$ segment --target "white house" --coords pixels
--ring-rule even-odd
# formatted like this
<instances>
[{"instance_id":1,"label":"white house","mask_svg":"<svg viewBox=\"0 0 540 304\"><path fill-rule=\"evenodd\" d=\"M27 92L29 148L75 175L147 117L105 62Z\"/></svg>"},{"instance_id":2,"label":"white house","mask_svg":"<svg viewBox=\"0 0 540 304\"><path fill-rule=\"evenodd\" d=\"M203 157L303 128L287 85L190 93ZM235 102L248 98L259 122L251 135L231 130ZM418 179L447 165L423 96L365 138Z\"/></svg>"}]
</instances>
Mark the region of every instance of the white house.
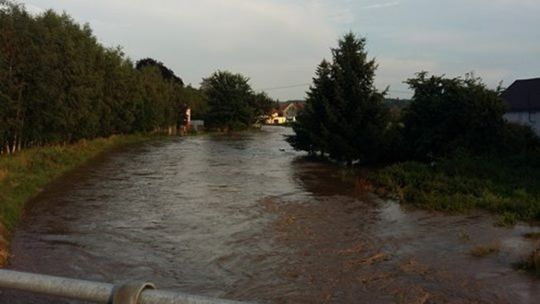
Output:
<instances>
[{"instance_id":1,"label":"white house","mask_svg":"<svg viewBox=\"0 0 540 304\"><path fill-rule=\"evenodd\" d=\"M534 78L536 79L517 80L501 95L508 105L508 110L504 117L507 121L531 126L535 133L540 136L540 78Z\"/></svg>"},{"instance_id":2,"label":"white house","mask_svg":"<svg viewBox=\"0 0 540 304\"><path fill-rule=\"evenodd\" d=\"M267 119L266 122L268 124L282 124L291 123L296 121L296 117L300 111L304 108L304 101L288 101L290 102L281 103L278 108L275 109Z\"/></svg>"},{"instance_id":3,"label":"white house","mask_svg":"<svg viewBox=\"0 0 540 304\"><path fill-rule=\"evenodd\" d=\"M288 123L296 121L296 117L300 111L304 108L304 104L305 105L303 101L293 101L286 103L280 107Z\"/></svg>"},{"instance_id":4,"label":"white house","mask_svg":"<svg viewBox=\"0 0 540 304\"><path fill-rule=\"evenodd\" d=\"M267 123L265 124L270 124L279 125L284 124L287 122L285 117L277 110L274 110L267 118L265 122Z\"/></svg>"}]
</instances>

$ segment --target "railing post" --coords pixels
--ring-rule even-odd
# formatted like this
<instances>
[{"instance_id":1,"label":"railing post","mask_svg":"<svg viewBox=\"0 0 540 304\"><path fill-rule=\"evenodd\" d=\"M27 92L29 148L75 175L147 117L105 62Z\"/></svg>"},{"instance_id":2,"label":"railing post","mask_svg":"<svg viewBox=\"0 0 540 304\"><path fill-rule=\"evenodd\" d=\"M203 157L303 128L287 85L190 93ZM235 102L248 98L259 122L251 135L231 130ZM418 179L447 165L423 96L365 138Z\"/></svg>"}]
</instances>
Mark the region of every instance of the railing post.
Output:
<instances>
[{"instance_id":1,"label":"railing post","mask_svg":"<svg viewBox=\"0 0 540 304\"><path fill-rule=\"evenodd\" d=\"M128 283L114 288L113 291L112 304L138 304L140 296L142 292L148 289L155 289L154 284L150 283Z\"/></svg>"}]
</instances>

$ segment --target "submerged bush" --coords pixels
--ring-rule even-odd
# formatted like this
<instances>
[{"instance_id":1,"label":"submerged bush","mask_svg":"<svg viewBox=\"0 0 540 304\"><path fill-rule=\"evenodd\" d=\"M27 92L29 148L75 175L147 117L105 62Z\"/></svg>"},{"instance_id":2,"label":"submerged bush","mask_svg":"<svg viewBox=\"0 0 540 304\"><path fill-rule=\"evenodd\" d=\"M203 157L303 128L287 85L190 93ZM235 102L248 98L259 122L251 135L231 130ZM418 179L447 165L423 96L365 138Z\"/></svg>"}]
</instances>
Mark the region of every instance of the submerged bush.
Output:
<instances>
[{"instance_id":1,"label":"submerged bush","mask_svg":"<svg viewBox=\"0 0 540 304\"><path fill-rule=\"evenodd\" d=\"M385 189L406 203L429 209L450 212L465 212L475 209L483 209L502 215L500 222L506 225L512 225L519 220L540 220L540 167L523 161L523 159L540 159L540 152L529 152L525 154L504 158L496 156L484 156L480 157L462 154L450 159L445 159L429 164L417 162L406 162L392 165L373 173L372 180L380 187Z\"/></svg>"}]
</instances>

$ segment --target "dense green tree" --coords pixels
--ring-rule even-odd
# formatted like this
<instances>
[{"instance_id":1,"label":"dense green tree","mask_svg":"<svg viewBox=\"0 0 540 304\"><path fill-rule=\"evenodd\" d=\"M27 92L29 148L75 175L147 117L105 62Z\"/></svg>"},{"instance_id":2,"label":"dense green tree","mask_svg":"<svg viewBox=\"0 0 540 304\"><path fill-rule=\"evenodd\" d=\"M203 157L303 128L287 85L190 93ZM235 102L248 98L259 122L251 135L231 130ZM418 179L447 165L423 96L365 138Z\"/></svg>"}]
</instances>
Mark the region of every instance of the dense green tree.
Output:
<instances>
[{"instance_id":1,"label":"dense green tree","mask_svg":"<svg viewBox=\"0 0 540 304\"><path fill-rule=\"evenodd\" d=\"M226 71L217 71L208 78L204 79L201 87L207 96L209 108L206 117L206 124L211 128L216 128L226 130L244 129L252 125L255 121L256 110L250 104L250 100L252 100L253 92L249 84L249 79L240 74L236 74Z\"/></svg>"},{"instance_id":2,"label":"dense green tree","mask_svg":"<svg viewBox=\"0 0 540 304\"><path fill-rule=\"evenodd\" d=\"M503 114L505 113L505 106L497 91L488 89L479 79L470 74L463 78L447 78L443 76L428 76L426 72L418 73L416 78L406 81L415 92L411 103L404 111L403 121L405 125L404 132L406 146L410 157L421 159L446 156L457 149L464 149L477 153L482 153L496 146L504 126Z\"/></svg>"},{"instance_id":3,"label":"dense green tree","mask_svg":"<svg viewBox=\"0 0 540 304\"><path fill-rule=\"evenodd\" d=\"M254 109L254 119L256 123L261 123L266 120L268 116L276 106L276 102L265 93L264 92L254 93L249 100L249 106Z\"/></svg>"},{"instance_id":4,"label":"dense green tree","mask_svg":"<svg viewBox=\"0 0 540 304\"><path fill-rule=\"evenodd\" d=\"M202 90L194 88L190 85L187 85L181 92L181 99L185 101L187 105L191 108L192 119L204 119L208 111L208 99Z\"/></svg>"},{"instance_id":5,"label":"dense green tree","mask_svg":"<svg viewBox=\"0 0 540 304\"><path fill-rule=\"evenodd\" d=\"M324 59L317 69L315 78L313 80L313 84L310 88L304 109L297 115L297 122L293 124L293 128L295 135L287 138L287 140L295 150L302 150L313 154L318 151L323 155L328 149L325 135L328 133L326 128L328 121L326 113L330 106L330 101L333 100L334 92L334 83L332 76L331 64Z\"/></svg>"},{"instance_id":6,"label":"dense green tree","mask_svg":"<svg viewBox=\"0 0 540 304\"><path fill-rule=\"evenodd\" d=\"M137 61L136 65L136 69L140 70L146 67L153 66L153 67L157 67L161 73L162 77L167 80L183 86L184 84L183 80L175 74L172 70L167 67L161 62L151 58L147 58Z\"/></svg>"},{"instance_id":7,"label":"dense green tree","mask_svg":"<svg viewBox=\"0 0 540 304\"><path fill-rule=\"evenodd\" d=\"M22 144L23 138L23 130L25 122L25 115L28 105L24 99L25 90L28 86L28 81L26 73L29 68L29 62L35 49L30 47L24 47L31 42L31 23L28 21L32 18L21 6L1 1L0 18L0 117L1 124L0 129L1 138L0 143L4 151L12 152L19 148Z\"/></svg>"},{"instance_id":8,"label":"dense green tree","mask_svg":"<svg viewBox=\"0 0 540 304\"><path fill-rule=\"evenodd\" d=\"M365 48L366 42L364 38L360 39L350 32L339 43L339 47L333 50L333 78L335 82L335 94L332 107L328 107L329 126L326 137L328 140L332 139L332 143L329 147L329 153L332 158L345 161L350 164L354 159L363 162L375 161L379 156L381 146L389 120L388 108L383 104L385 92L379 92L374 85L374 79L377 66L373 59L368 60Z\"/></svg>"},{"instance_id":9,"label":"dense green tree","mask_svg":"<svg viewBox=\"0 0 540 304\"><path fill-rule=\"evenodd\" d=\"M377 66L374 60L369 60L365 48L366 40L349 33L340 40L338 48L332 50L333 58L332 64L323 62L319 67L314 83L308 95L306 111L300 116L300 120L295 127L297 134L289 138L289 142L297 149L308 151L312 153L317 152L328 153L331 158L351 165L354 161L369 162L377 160L380 156L383 139L389 123L388 109L383 103L385 92L379 92L375 87L373 82Z\"/></svg>"}]
</instances>

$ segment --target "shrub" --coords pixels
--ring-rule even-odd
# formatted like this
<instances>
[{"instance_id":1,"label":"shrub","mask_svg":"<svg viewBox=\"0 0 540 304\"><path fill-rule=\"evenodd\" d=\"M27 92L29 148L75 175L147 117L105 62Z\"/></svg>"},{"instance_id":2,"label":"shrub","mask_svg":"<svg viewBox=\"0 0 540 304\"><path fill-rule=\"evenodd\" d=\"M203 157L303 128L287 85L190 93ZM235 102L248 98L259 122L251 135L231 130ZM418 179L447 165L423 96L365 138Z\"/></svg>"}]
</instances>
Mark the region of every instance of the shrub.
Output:
<instances>
[{"instance_id":1,"label":"shrub","mask_svg":"<svg viewBox=\"0 0 540 304\"><path fill-rule=\"evenodd\" d=\"M499 96L498 92L487 88L479 79L467 74L465 78L444 78L444 76L428 76L426 72L418 73L417 78L409 79L407 82L414 91L413 101L404 111L403 121L405 125L404 133L409 156L415 159L426 160L447 156L458 149L463 149L477 153L484 152L495 144L499 139L499 135L504 125L503 115L505 111L505 106Z\"/></svg>"}]
</instances>

